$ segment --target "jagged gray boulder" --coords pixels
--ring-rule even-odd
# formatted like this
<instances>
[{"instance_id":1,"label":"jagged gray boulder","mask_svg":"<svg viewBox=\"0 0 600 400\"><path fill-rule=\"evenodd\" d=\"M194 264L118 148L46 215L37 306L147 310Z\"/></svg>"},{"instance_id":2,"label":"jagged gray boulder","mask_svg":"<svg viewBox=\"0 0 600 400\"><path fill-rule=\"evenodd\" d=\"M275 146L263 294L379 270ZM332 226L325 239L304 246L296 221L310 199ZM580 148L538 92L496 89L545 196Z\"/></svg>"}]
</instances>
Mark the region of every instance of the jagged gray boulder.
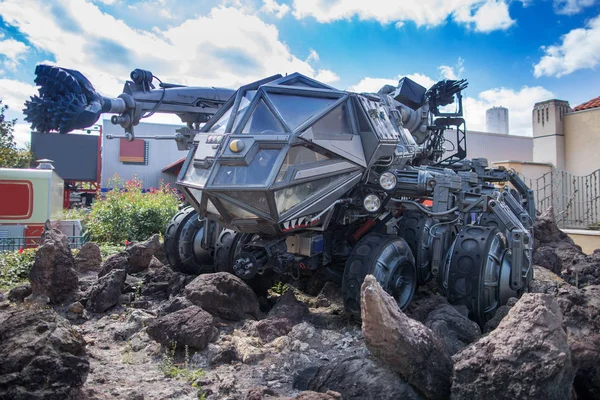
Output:
<instances>
[{"instance_id":1,"label":"jagged gray boulder","mask_svg":"<svg viewBox=\"0 0 600 400\"><path fill-rule=\"evenodd\" d=\"M229 273L223 272L204 274L197 277L185 287L185 295L190 302L200 307L210 313L221 318L229 320L240 320L248 318L258 319L260 315L259 304L255 293L248 285L239 278Z\"/></svg>"},{"instance_id":2,"label":"jagged gray boulder","mask_svg":"<svg viewBox=\"0 0 600 400\"><path fill-rule=\"evenodd\" d=\"M421 323L406 316L399 308L395 300L381 288L374 276L368 274L361 287L361 307L362 329L367 347L375 356L381 360L429 399L447 399L450 393L450 384L452 369L452 361L443 344L434 332Z\"/></svg>"},{"instance_id":3,"label":"jagged gray boulder","mask_svg":"<svg viewBox=\"0 0 600 400\"><path fill-rule=\"evenodd\" d=\"M129 266L128 273L135 273L143 271L148 268L153 258L155 253L159 250L160 246L159 235L155 234L143 243L135 243L127 247L124 251L127 253Z\"/></svg>"},{"instance_id":4,"label":"jagged gray boulder","mask_svg":"<svg viewBox=\"0 0 600 400\"><path fill-rule=\"evenodd\" d=\"M531 292L552 294L556 298L563 314L563 320L566 330L573 363L577 368L574 387L578 398L593 398L600 390L600 286L594 285L582 289L578 289L546 269L536 266L534 270L534 279L531 283L529 288Z\"/></svg>"},{"instance_id":5,"label":"jagged gray boulder","mask_svg":"<svg viewBox=\"0 0 600 400\"><path fill-rule=\"evenodd\" d=\"M25 298L29 296L32 292L30 284L25 284L18 286L11 289L8 293L7 297L10 301L15 302L23 302Z\"/></svg>"},{"instance_id":6,"label":"jagged gray boulder","mask_svg":"<svg viewBox=\"0 0 600 400\"><path fill-rule=\"evenodd\" d=\"M295 380L295 388L302 390L310 390L318 392L325 392L332 390L341 394L344 400L362 400L367 399L390 400L419 400L424 399L411 385L401 379L393 372L378 362L366 357L357 355L338 360L334 360L321 366L300 371Z\"/></svg>"},{"instance_id":7,"label":"jagged gray boulder","mask_svg":"<svg viewBox=\"0 0 600 400\"><path fill-rule=\"evenodd\" d=\"M95 282L90 290L88 299L86 303L86 309L97 313L101 313L116 305L119 301L127 274L125 270L119 269L114 269L106 275L101 277Z\"/></svg>"},{"instance_id":8,"label":"jagged gray boulder","mask_svg":"<svg viewBox=\"0 0 600 400\"><path fill-rule=\"evenodd\" d=\"M567 340L567 335L563 328L562 312L553 296L542 294L525 294L510 311L494 331L454 356L454 371L452 385L452 399L537 399L560 400L571 398L575 369L572 364L571 353Z\"/></svg>"},{"instance_id":9,"label":"jagged gray boulder","mask_svg":"<svg viewBox=\"0 0 600 400\"><path fill-rule=\"evenodd\" d=\"M196 306L192 306L187 308L171 313L150 322L147 329L148 335L155 340L167 346L171 346L176 345L179 349L188 346L199 350L205 348L218 334L218 330L214 327L213 317L207 312Z\"/></svg>"},{"instance_id":10,"label":"jagged gray boulder","mask_svg":"<svg viewBox=\"0 0 600 400\"><path fill-rule=\"evenodd\" d=\"M443 342L449 355L453 355L471 343L478 339L481 335L480 327L473 321L469 320L467 316L462 314L454 307L448 304L444 304L430 312L424 324L439 336Z\"/></svg>"},{"instance_id":11,"label":"jagged gray boulder","mask_svg":"<svg viewBox=\"0 0 600 400\"><path fill-rule=\"evenodd\" d=\"M80 334L76 332L66 320L56 314L52 309L16 306L0 311L0 399L23 400L38 399L59 400L80 398L77 390L85 383L89 370L89 364L84 351L85 344Z\"/></svg>"},{"instance_id":12,"label":"jagged gray boulder","mask_svg":"<svg viewBox=\"0 0 600 400\"><path fill-rule=\"evenodd\" d=\"M263 342L268 342L273 340L278 337L288 334L296 324L302 322L309 312L306 304L298 300L292 290L287 290L284 294L280 296L278 300L268 314L268 318L261 320L256 326L259 336Z\"/></svg>"},{"instance_id":13,"label":"jagged gray boulder","mask_svg":"<svg viewBox=\"0 0 600 400\"><path fill-rule=\"evenodd\" d=\"M75 264L77 271L81 272L96 271L100 269L102 262L101 252L99 247L96 243L88 242L84 243L75 257Z\"/></svg>"},{"instance_id":14,"label":"jagged gray boulder","mask_svg":"<svg viewBox=\"0 0 600 400\"><path fill-rule=\"evenodd\" d=\"M98 274L98 278L102 277L106 275L113 270L128 270L128 258L126 252L119 252L121 253L112 254L107 257L102 263Z\"/></svg>"},{"instance_id":15,"label":"jagged gray boulder","mask_svg":"<svg viewBox=\"0 0 600 400\"><path fill-rule=\"evenodd\" d=\"M41 239L42 244L36 252L34 264L30 272L29 277L31 283L32 297L39 298L48 297L50 303L57 304L69 299L78 290L78 278L74 268L75 264L67 238L60 230L52 228L50 222L47 220Z\"/></svg>"}]
</instances>

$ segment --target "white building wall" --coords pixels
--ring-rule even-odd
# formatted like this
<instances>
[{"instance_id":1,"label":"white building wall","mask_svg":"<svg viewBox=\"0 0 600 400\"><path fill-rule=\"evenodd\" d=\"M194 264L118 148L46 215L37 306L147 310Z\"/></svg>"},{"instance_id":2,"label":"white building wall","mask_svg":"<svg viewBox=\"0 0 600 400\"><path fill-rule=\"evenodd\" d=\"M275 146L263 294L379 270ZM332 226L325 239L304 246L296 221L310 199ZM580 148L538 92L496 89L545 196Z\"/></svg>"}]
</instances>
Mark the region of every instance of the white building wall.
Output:
<instances>
[{"instance_id":1,"label":"white building wall","mask_svg":"<svg viewBox=\"0 0 600 400\"><path fill-rule=\"evenodd\" d=\"M120 139L106 139L106 134L119 135L124 135L124 129L117 125L113 125L109 120L103 120L101 187L108 188L108 181L116 174L126 180L131 179L135 174L142 182L145 189L158 186L161 180L174 186L176 177L163 173L162 169L187 155L187 151L178 151L176 141L147 139L148 145L148 165L139 165L125 164L119 161L120 145ZM151 138L158 135L175 135L175 130L182 126L166 124L141 123L134 128L136 138Z\"/></svg>"},{"instance_id":2,"label":"white building wall","mask_svg":"<svg viewBox=\"0 0 600 400\"><path fill-rule=\"evenodd\" d=\"M476 158L487 158L490 166L493 162L511 160L527 162L533 161L533 138L524 136L498 134L476 131L467 131L466 138L467 158L471 159ZM453 131L446 131L445 136L452 143L446 146L447 149L452 149L456 140L456 133Z\"/></svg>"}]
</instances>

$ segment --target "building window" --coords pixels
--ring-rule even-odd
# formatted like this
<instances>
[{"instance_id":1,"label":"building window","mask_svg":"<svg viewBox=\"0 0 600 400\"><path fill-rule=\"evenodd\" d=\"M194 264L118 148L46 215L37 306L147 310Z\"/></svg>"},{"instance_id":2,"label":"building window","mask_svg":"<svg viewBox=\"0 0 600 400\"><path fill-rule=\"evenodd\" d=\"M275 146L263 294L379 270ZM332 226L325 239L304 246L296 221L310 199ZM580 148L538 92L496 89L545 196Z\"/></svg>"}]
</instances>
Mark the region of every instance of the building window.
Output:
<instances>
[{"instance_id":1,"label":"building window","mask_svg":"<svg viewBox=\"0 0 600 400\"><path fill-rule=\"evenodd\" d=\"M546 111L546 120L549 121L549 108L547 108Z\"/></svg>"},{"instance_id":2,"label":"building window","mask_svg":"<svg viewBox=\"0 0 600 400\"><path fill-rule=\"evenodd\" d=\"M537 109L537 122L540 123L540 109Z\"/></svg>"}]
</instances>

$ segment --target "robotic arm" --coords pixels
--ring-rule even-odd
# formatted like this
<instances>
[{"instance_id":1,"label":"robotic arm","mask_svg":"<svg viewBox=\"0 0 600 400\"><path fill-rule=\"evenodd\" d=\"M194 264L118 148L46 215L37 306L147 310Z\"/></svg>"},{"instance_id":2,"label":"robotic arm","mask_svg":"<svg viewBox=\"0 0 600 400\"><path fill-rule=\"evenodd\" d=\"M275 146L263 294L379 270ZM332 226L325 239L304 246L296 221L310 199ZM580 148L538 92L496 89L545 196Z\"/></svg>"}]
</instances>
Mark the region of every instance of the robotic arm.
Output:
<instances>
[{"instance_id":1,"label":"robotic arm","mask_svg":"<svg viewBox=\"0 0 600 400\"><path fill-rule=\"evenodd\" d=\"M86 128L94 124L104 112L114 114L111 118L111 123L121 125L125 130L127 139L131 141L135 139L133 127L143 119L157 113L175 114L192 129L198 129L200 124L209 120L234 92L234 90L210 87L192 87L163 83L148 70L135 69L130 75L131 81L127 81L122 94L115 99L101 96L86 77L78 71L47 65L38 65L35 71L36 77L35 82L39 87L39 95L34 95L25 104L24 114L32 129L44 132L55 131L67 133L73 130ZM153 79L159 80L159 88L154 88Z\"/></svg>"}]
</instances>

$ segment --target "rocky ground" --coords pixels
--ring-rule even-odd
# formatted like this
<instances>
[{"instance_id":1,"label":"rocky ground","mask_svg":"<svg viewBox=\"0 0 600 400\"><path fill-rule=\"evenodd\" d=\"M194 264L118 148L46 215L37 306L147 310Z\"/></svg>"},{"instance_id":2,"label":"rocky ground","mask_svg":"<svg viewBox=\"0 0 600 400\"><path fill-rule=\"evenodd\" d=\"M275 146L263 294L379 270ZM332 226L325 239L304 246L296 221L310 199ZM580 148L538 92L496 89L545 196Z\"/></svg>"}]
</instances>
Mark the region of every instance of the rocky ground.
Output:
<instances>
[{"instance_id":1,"label":"rocky ground","mask_svg":"<svg viewBox=\"0 0 600 400\"><path fill-rule=\"evenodd\" d=\"M450 305L432 286L421 287L407 312L402 313L372 277L368 277L362 287L362 325L348 319L343 310L340 288L331 282L317 284L313 293L307 294L292 287L259 299L243 281L225 272L194 277L177 273L161 263L160 244L156 236L102 261L97 246L87 243L74 258L64 237L56 230L47 229L30 276L31 283L0 295L0 399L307 399L591 399L600 397L600 296L598 254L584 255L557 227L547 213L537 223L535 279L528 294L508 302L483 329L467 318L467 309Z\"/></svg>"}]
</instances>

